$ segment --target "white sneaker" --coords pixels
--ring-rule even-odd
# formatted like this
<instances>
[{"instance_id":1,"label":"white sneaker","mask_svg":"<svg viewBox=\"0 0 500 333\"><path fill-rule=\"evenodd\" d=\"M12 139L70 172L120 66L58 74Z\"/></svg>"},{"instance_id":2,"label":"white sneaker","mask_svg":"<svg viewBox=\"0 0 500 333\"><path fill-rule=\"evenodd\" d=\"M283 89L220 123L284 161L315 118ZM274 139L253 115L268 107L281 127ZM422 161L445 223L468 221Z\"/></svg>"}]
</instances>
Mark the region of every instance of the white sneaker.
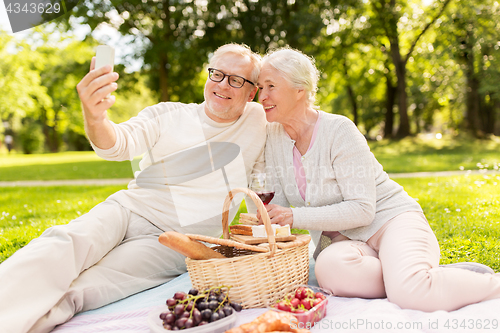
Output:
<instances>
[{"instance_id":1,"label":"white sneaker","mask_svg":"<svg viewBox=\"0 0 500 333\"><path fill-rule=\"evenodd\" d=\"M457 263L443 265L440 265L440 267L448 267L455 268L464 269L483 274L493 274L495 273L493 269L486 265L474 262L461 262Z\"/></svg>"}]
</instances>

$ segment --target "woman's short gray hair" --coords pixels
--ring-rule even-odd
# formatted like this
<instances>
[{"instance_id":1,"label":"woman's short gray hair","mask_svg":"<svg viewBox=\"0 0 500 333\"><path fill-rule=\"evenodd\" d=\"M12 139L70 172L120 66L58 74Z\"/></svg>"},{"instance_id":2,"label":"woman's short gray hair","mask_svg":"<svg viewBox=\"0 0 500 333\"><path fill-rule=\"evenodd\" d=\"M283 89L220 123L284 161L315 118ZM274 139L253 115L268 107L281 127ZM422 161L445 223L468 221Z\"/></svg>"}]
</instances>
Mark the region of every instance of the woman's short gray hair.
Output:
<instances>
[{"instance_id":1,"label":"woman's short gray hair","mask_svg":"<svg viewBox=\"0 0 500 333\"><path fill-rule=\"evenodd\" d=\"M280 72L287 81L294 87L303 89L307 92L309 106L314 107L318 81L319 79L319 72L315 65L314 59L297 50L287 47L269 51L264 57L262 61L262 65L268 64Z\"/></svg>"},{"instance_id":2,"label":"woman's short gray hair","mask_svg":"<svg viewBox=\"0 0 500 333\"><path fill-rule=\"evenodd\" d=\"M261 56L250 49L250 47L244 44L229 43L222 46L217 49L212 56L209 61L209 67L213 67L216 62L222 57L227 54L234 54L239 55L243 57L249 57L253 67L250 80L255 83L257 82L260 73L261 65Z\"/></svg>"}]
</instances>

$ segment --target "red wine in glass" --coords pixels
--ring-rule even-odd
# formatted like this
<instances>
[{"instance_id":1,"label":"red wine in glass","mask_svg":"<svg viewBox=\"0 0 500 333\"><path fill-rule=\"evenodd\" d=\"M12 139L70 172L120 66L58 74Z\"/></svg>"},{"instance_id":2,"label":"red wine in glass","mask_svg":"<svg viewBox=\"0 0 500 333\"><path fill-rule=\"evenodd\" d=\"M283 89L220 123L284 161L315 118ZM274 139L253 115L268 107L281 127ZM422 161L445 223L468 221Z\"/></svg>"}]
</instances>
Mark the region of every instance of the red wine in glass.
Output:
<instances>
[{"instance_id":1,"label":"red wine in glass","mask_svg":"<svg viewBox=\"0 0 500 333\"><path fill-rule=\"evenodd\" d=\"M260 192L255 192L265 205L267 205L273 198L275 194L275 192L273 191L258 191Z\"/></svg>"}]
</instances>

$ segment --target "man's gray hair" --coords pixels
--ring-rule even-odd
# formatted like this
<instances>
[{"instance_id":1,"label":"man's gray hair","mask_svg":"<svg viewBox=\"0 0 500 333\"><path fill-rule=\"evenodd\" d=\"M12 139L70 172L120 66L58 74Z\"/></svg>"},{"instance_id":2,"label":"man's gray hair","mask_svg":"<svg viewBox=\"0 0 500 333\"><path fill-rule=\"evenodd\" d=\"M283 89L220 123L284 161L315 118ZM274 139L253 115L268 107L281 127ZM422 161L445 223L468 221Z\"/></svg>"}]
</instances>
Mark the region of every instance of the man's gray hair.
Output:
<instances>
[{"instance_id":1,"label":"man's gray hair","mask_svg":"<svg viewBox=\"0 0 500 333\"><path fill-rule=\"evenodd\" d=\"M309 106L315 107L315 99L317 90L317 86L319 78L319 72L315 65L315 60L298 50L293 49L289 47L285 47L274 50L270 50L264 57L262 61L262 65L268 64L270 65L282 74L283 78L289 82L294 87L304 89L307 94Z\"/></svg>"},{"instance_id":2,"label":"man's gray hair","mask_svg":"<svg viewBox=\"0 0 500 333\"><path fill-rule=\"evenodd\" d=\"M257 82L260 72L262 59L260 55L252 51L248 45L242 44L231 43L222 46L218 48L210 59L209 63L209 67L212 67L220 58L226 54L234 54L249 58L253 66L251 78L246 78L255 83Z\"/></svg>"}]
</instances>

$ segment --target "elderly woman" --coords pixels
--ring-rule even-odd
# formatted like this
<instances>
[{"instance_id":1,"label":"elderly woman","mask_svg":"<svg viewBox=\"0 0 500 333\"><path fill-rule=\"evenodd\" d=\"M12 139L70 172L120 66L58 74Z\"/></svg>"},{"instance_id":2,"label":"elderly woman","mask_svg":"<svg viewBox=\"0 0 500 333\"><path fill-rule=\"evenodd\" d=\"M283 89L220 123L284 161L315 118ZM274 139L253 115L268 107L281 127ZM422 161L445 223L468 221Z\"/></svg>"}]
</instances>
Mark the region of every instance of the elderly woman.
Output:
<instances>
[{"instance_id":1,"label":"elderly woman","mask_svg":"<svg viewBox=\"0 0 500 333\"><path fill-rule=\"evenodd\" d=\"M319 111L314 107L315 95L319 75L312 59L298 51L286 48L265 55L258 83L259 99L265 110L268 124L265 154L266 170L272 180L275 197L266 207L272 223L310 230L316 249L315 253L316 263L315 272L319 285L338 296L370 298L386 298L401 307L426 311L454 310L469 304L500 297L500 276L486 266L474 263L439 266L440 251L438 243L418 203L408 195L400 185L390 179L371 152L364 137L348 118Z\"/></svg>"}]
</instances>

